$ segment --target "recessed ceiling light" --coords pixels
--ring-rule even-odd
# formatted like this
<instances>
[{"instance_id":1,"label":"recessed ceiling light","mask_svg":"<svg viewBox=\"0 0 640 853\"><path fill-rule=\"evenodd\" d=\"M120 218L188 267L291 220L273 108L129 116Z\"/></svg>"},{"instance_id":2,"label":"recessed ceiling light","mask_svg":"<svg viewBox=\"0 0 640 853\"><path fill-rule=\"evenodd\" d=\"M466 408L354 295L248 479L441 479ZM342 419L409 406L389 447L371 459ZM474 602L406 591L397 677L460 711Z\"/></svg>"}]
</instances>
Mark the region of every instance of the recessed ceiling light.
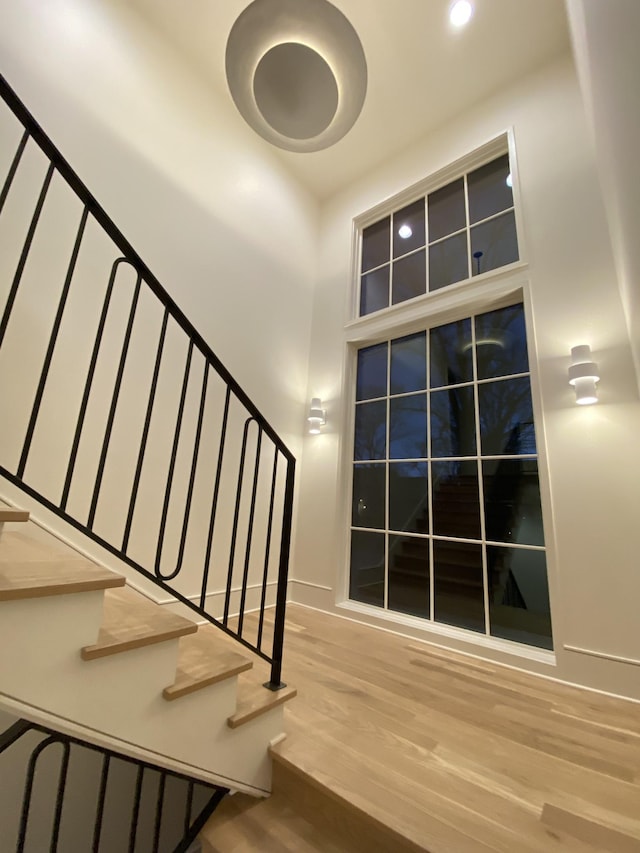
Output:
<instances>
[{"instance_id":1,"label":"recessed ceiling light","mask_svg":"<svg viewBox=\"0 0 640 853\"><path fill-rule=\"evenodd\" d=\"M398 231L398 235L403 239L409 239L412 235L412 231L411 227L407 224L403 224Z\"/></svg>"},{"instance_id":2,"label":"recessed ceiling light","mask_svg":"<svg viewBox=\"0 0 640 853\"><path fill-rule=\"evenodd\" d=\"M513 184L512 179L512 175L513 174L509 173L506 179L506 185L510 188L512 188Z\"/></svg>"},{"instance_id":3,"label":"recessed ceiling light","mask_svg":"<svg viewBox=\"0 0 640 853\"><path fill-rule=\"evenodd\" d=\"M473 12L473 6L469 0L456 0L458 1L453 3L450 9L450 23L455 27L459 28L467 24L471 17Z\"/></svg>"}]
</instances>

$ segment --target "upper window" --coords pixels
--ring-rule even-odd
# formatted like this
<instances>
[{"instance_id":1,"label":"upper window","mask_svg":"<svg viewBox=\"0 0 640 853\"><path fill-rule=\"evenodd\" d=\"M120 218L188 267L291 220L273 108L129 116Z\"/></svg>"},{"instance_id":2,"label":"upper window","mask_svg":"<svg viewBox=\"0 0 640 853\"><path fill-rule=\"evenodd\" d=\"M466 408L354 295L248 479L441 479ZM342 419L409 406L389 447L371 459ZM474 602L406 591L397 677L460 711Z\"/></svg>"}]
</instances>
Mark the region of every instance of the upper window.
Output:
<instances>
[{"instance_id":1,"label":"upper window","mask_svg":"<svg viewBox=\"0 0 640 853\"><path fill-rule=\"evenodd\" d=\"M508 153L504 154L386 216L363 230L361 248L359 315L363 316L512 263L519 260L518 245Z\"/></svg>"}]
</instances>

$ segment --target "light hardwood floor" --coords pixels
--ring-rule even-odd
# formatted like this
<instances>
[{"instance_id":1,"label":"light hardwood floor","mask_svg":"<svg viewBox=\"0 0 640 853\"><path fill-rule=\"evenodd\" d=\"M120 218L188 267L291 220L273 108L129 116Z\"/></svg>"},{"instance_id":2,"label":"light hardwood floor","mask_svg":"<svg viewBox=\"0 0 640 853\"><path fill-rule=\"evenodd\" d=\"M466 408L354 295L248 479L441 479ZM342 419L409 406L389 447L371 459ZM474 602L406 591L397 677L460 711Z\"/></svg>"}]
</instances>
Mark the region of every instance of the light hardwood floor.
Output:
<instances>
[{"instance_id":1,"label":"light hardwood floor","mask_svg":"<svg viewBox=\"0 0 640 853\"><path fill-rule=\"evenodd\" d=\"M554 851L640 853L640 705L565 686L293 605L289 607L285 646L284 678L298 689L298 696L284 712L288 738L272 751L278 767L272 800L255 803L238 795L224 802L204 833L205 850L223 853L306 851L429 851L433 853L521 853Z\"/></svg>"}]
</instances>

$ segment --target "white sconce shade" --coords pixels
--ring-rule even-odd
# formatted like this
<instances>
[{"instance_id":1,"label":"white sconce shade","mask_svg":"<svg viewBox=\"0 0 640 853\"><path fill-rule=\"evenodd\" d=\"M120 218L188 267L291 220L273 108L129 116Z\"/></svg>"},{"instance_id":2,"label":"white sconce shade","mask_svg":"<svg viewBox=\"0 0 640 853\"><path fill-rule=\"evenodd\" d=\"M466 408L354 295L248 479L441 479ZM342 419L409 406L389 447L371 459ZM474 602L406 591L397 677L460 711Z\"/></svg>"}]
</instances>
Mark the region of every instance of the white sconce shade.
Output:
<instances>
[{"instance_id":1,"label":"white sconce shade","mask_svg":"<svg viewBox=\"0 0 640 853\"><path fill-rule=\"evenodd\" d=\"M572 364L569 368L569 384L575 387L576 401L579 405L588 405L596 403L598 399L596 384L600 378L597 364L591 360L591 351L589 345L581 345L572 348L571 353Z\"/></svg>"},{"instance_id":2,"label":"white sconce shade","mask_svg":"<svg viewBox=\"0 0 640 853\"><path fill-rule=\"evenodd\" d=\"M309 434L319 434L321 430L320 429L326 422L326 414L322 407L322 402L320 398L314 397L312 399L308 417L307 419L309 423Z\"/></svg>"}]
</instances>

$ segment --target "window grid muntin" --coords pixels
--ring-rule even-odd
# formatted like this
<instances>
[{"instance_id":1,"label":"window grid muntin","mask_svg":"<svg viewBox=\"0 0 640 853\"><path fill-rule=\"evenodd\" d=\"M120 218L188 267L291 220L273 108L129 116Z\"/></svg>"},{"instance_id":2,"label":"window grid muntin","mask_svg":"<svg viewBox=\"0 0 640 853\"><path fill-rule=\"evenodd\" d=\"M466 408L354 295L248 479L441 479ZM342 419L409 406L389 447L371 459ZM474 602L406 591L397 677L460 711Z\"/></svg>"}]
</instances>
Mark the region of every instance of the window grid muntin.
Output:
<instances>
[{"instance_id":1,"label":"window grid muntin","mask_svg":"<svg viewBox=\"0 0 640 853\"><path fill-rule=\"evenodd\" d=\"M429 621L435 624L448 625L477 633L482 633L470 627L449 622L435 622L435 579L434 542L449 542L480 546L482 563L484 621L484 636L501 639L499 634L491 635L491 607L489 583L488 548L546 553L548 546L486 539L486 511L484 489L483 462L493 460L538 461L540 454L528 452L520 454L482 454L479 394L479 385L527 378L531 389L531 370L478 379L478 365L476 331L476 319L491 311L484 309L459 320L470 320L473 380L446 386L432 386L430 364L431 354L430 335L433 330L459 321L453 320L423 329L425 336L426 387L419 390L391 394L391 363L392 343L402 340L406 335L390 336L379 342L387 345L386 398L374 398L380 402L386 399L386 455L383 459L369 460L357 460L358 464L375 462L385 465L385 530L350 526L352 530L384 534L384 611L402 613L407 611L389 611L390 537L395 536L429 542ZM471 463L476 461L480 521L480 539L434 533L434 491L432 469L433 463L452 462ZM462 387L473 387L476 447L477 453L470 456L437 457L432 455L431 438L431 394L437 391L456 389ZM400 463L425 462L427 466L427 490L428 533L424 534L389 527L390 499L390 464ZM391 414L391 399L425 394L427 402L426 407L427 451L425 457L390 458ZM523 304L519 302L501 306L505 308L524 308ZM376 344L366 344L359 349L363 349ZM369 402L373 400L356 401L356 403ZM553 636L547 637L553 645ZM420 329L409 334L418 334ZM525 640L514 641L525 644ZM548 570L546 580L548 590Z\"/></svg>"},{"instance_id":2,"label":"window grid muntin","mask_svg":"<svg viewBox=\"0 0 640 853\"><path fill-rule=\"evenodd\" d=\"M457 176L448 175L443 182L400 202L397 207L359 229L357 295L358 317L363 317L378 313L429 294L451 287L474 278L471 234L472 230L493 219L513 213L516 228L517 254L516 263L520 257L520 241L517 232L517 218L515 208L515 195L511 190L511 205L497 212L472 223L470 219L469 184L469 175L478 170L506 156L510 157L509 151L505 148L500 152L493 151L482 161L468 166ZM463 179L463 187L466 221L464 226L432 241L429 240L428 197L461 178ZM429 252L431 247L463 233L466 233L467 257L467 277L432 289L429 274L430 259ZM420 200L424 200L425 216L425 244L397 257L393 257L393 238L396 222L395 218L399 212ZM425 251L425 291L418 295L393 304L393 266L395 262L423 250ZM388 218L390 223L388 260L384 263L366 270L362 269L363 247L363 235L365 230ZM365 314L361 313L362 301L362 283L365 276L386 266L389 266L388 298L387 305ZM505 267L495 267L484 272L491 272Z\"/></svg>"}]
</instances>

